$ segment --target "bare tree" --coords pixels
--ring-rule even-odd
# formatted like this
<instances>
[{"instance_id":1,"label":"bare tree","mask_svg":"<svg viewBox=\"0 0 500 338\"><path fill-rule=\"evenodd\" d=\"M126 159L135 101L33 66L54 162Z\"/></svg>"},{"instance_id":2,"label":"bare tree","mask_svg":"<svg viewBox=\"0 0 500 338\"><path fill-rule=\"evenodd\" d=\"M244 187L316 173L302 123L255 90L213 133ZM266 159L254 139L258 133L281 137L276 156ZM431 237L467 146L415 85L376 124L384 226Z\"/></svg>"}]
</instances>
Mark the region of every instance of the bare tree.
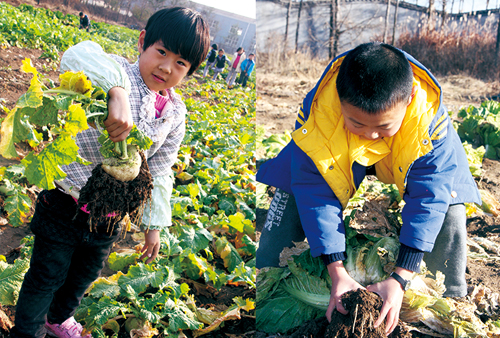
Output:
<instances>
[{"instance_id":1,"label":"bare tree","mask_svg":"<svg viewBox=\"0 0 500 338\"><path fill-rule=\"evenodd\" d=\"M387 41L387 36L388 24L390 12L391 0L387 0L387 6L385 18L384 28L383 43L386 43Z\"/></svg>"},{"instance_id":2,"label":"bare tree","mask_svg":"<svg viewBox=\"0 0 500 338\"><path fill-rule=\"evenodd\" d=\"M435 0L429 0L429 5L427 13L428 17L428 30L430 31L434 30L434 25L435 19L434 21L435 11Z\"/></svg>"},{"instance_id":3,"label":"bare tree","mask_svg":"<svg viewBox=\"0 0 500 338\"><path fill-rule=\"evenodd\" d=\"M334 0L330 0L329 6L330 10L330 14L329 31L329 59L333 59L333 44L335 25L335 11Z\"/></svg>"},{"instance_id":4,"label":"bare tree","mask_svg":"<svg viewBox=\"0 0 500 338\"><path fill-rule=\"evenodd\" d=\"M291 10L292 4L292 0L289 0L289 2L286 15L286 23L284 39L283 48L284 51L283 56L287 55L286 54L287 46L288 33L289 27L289 18Z\"/></svg>"},{"instance_id":5,"label":"bare tree","mask_svg":"<svg viewBox=\"0 0 500 338\"><path fill-rule=\"evenodd\" d=\"M399 0L396 0L395 11L394 18L393 29L392 40L391 44L394 45L395 43L396 32L397 24L397 16L398 12ZM429 0L431 1L433 0Z\"/></svg>"},{"instance_id":6,"label":"bare tree","mask_svg":"<svg viewBox=\"0 0 500 338\"><path fill-rule=\"evenodd\" d=\"M295 53L299 52L298 51L298 42L299 34L300 22L300 18L303 2L303 0L300 0L299 8L298 10L297 23L296 30L295 47Z\"/></svg>"},{"instance_id":7,"label":"bare tree","mask_svg":"<svg viewBox=\"0 0 500 338\"><path fill-rule=\"evenodd\" d=\"M165 0L147 0L147 4L149 4L152 9L152 11L153 13L165 7Z\"/></svg>"},{"instance_id":8,"label":"bare tree","mask_svg":"<svg viewBox=\"0 0 500 338\"><path fill-rule=\"evenodd\" d=\"M329 58L332 59L336 57L338 50L339 28L338 26L339 22L338 18L339 16L339 0L330 0L330 25L329 48Z\"/></svg>"},{"instance_id":9,"label":"bare tree","mask_svg":"<svg viewBox=\"0 0 500 338\"><path fill-rule=\"evenodd\" d=\"M190 5L190 1L186 0L164 0L162 1L166 4L162 7L191 7Z\"/></svg>"},{"instance_id":10,"label":"bare tree","mask_svg":"<svg viewBox=\"0 0 500 338\"><path fill-rule=\"evenodd\" d=\"M497 69L498 69L500 54L500 14L499 16L499 20L497 30L497 38L495 52L496 52L496 56L495 60Z\"/></svg>"},{"instance_id":11,"label":"bare tree","mask_svg":"<svg viewBox=\"0 0 500 338\"><path fill-rule=\"evenodd\" d=\"M447 13L446 8L447 0L442 0L443 4L442 11L442 15L441 28L443 28L446 20L447 18Z\"/></svg>"}]
</instances>

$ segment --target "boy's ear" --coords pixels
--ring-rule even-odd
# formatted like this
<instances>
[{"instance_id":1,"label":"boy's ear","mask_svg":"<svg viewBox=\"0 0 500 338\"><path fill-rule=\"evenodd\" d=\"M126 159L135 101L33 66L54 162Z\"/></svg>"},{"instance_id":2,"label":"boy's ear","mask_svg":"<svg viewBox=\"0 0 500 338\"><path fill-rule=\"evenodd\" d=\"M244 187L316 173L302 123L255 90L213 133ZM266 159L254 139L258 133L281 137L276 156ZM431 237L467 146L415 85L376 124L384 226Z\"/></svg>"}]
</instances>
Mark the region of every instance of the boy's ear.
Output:
<instances>
[{"instance_id":1,"label":"boy's ear","mask_svg":"<svg viewBox=\"0 0 500 338\"><path fill-rule=\"evenodd\" d=\"M412 91L410 96L408 100L408 106L411 103L416 94L417 90L417 86L415 84L412 88Z\"/></svg>"},{"instance_id":2,"label":"boy's ear","mask_svg":"<svg viewBox=\"0 0 500 338\"><path fill-rule=\"evenodd\" d=\"M141 55L144 50L143 51L144 42L146 31L144 30L143 29L140 33L140 35L138 41L138 50Z\"/></svg>"}]
</instances>

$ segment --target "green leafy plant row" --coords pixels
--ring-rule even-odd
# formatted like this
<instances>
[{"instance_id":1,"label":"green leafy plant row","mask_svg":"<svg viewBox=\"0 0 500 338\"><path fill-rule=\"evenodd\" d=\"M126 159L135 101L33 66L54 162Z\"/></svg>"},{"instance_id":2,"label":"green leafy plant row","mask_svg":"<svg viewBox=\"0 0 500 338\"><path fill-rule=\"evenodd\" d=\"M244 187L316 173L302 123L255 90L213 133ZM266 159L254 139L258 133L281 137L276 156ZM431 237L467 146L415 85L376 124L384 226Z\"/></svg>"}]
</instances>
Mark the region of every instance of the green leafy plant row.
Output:
<instances>
[{"instance_id":1,"label":"green leafy plant row","mask_svg":"<svg viewBox=\"0 0 500 338\"><path fill-rule=\"evenodd\" d=\"M8 45L23 48L43 49L44 53L40 56L55 61L59 60L59 53L84 40L91 40L100 44L106 52L120 55L131 59L137 55L136 45L139 33L138 31L103 23L93 24L93 29L89 32L79 29L79 20L78 16L70 14L65 15L58 11L54 12L43 8L37 8L25 4L15 7L0 1L0 46Z\"/></svg>"},{"instance_id":2,"label":"green leafy plant row","mask_svg":"<svg viewBox=\"0 0 500 338\"><path fill-rule=\"evenodd\" d=\"M485 152L484 157L492 159L500 159L500 103L495 101L484 101L478 109L472 105L466 108L462 108L458 113L458 117L463 119L462 123L458 124L457 131L462 141L467 141L476 147L483 146L485 147Z\"/></svg>"}]
</instances>

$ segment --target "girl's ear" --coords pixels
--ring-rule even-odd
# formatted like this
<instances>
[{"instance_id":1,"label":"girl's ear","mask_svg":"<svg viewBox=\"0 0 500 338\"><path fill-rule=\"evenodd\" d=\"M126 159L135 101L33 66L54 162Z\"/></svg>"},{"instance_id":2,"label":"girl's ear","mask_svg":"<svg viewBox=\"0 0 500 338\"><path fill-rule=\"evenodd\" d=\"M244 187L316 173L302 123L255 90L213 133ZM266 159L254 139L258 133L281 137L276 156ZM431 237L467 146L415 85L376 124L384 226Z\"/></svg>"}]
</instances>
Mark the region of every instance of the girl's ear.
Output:
<instances>
[{"instance_id":1,"label":"girl's ear","mask_svg":"<svg viewBox=\"0 0 500 338\"><path fill-rule=\"evenodd\" d=\"M138 50L141 55L144 50L143 51L144 42L146 31L144 30L143 29L140 33L140 35L138 41Z\"/></svg>"}]
</instances>

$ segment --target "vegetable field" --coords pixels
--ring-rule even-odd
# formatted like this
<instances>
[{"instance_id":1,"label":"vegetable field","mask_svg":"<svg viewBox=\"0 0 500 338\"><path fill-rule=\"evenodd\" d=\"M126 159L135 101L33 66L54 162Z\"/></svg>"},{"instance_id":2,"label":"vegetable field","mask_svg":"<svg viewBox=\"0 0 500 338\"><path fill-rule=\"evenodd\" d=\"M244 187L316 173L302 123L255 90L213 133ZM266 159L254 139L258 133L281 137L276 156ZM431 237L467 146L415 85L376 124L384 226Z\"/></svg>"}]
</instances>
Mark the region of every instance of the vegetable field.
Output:
<instances>
[{"instance_id":1,"label":"vegetable field","mask_svg":"<svg viewBox=\"0 0 500 338\"><path fill-rule=\"evenodd\" d=\"M177 88L187 106L186 135L173 168L174 188L172 199L173 226L161 234L161 250L155 261L148 265L139 260L144 238L137 226L130 224L130 231L114 247L102 275L88 291L75 316L94 337L141 336L197 337L250 336L254 330L255 316L255 251L257 246L255 228L255 160L253 152L255 147L255 90L238 88L229 90L224 82L205 81L196 73ZM2 83L0 93L0 121L4 127L19 113L40 86L46 91L59 86L58 62L62 51L79 41L90 39L101 43L107 52L134 58L138 32L100 23L90 34L75 27L77 17L24 6L17 8L0 1L0 76ZM36 127L27 115L16 127L12 144L4 145L18 158L1 160L0 183L0 336L7 336L15 313L15 305L24 274L28 268L32 239L27 223L33 211L33 202L43 185L43 179L33 184L29 154L41 154L50 141L60 139L62 134L47 135L47 128ZM54 120L52 130L64 130L81 123L74 107L63 107L66 118L64 123ZM39 83L31 82L35 72Z\"/></svg>"}]
</instances>

